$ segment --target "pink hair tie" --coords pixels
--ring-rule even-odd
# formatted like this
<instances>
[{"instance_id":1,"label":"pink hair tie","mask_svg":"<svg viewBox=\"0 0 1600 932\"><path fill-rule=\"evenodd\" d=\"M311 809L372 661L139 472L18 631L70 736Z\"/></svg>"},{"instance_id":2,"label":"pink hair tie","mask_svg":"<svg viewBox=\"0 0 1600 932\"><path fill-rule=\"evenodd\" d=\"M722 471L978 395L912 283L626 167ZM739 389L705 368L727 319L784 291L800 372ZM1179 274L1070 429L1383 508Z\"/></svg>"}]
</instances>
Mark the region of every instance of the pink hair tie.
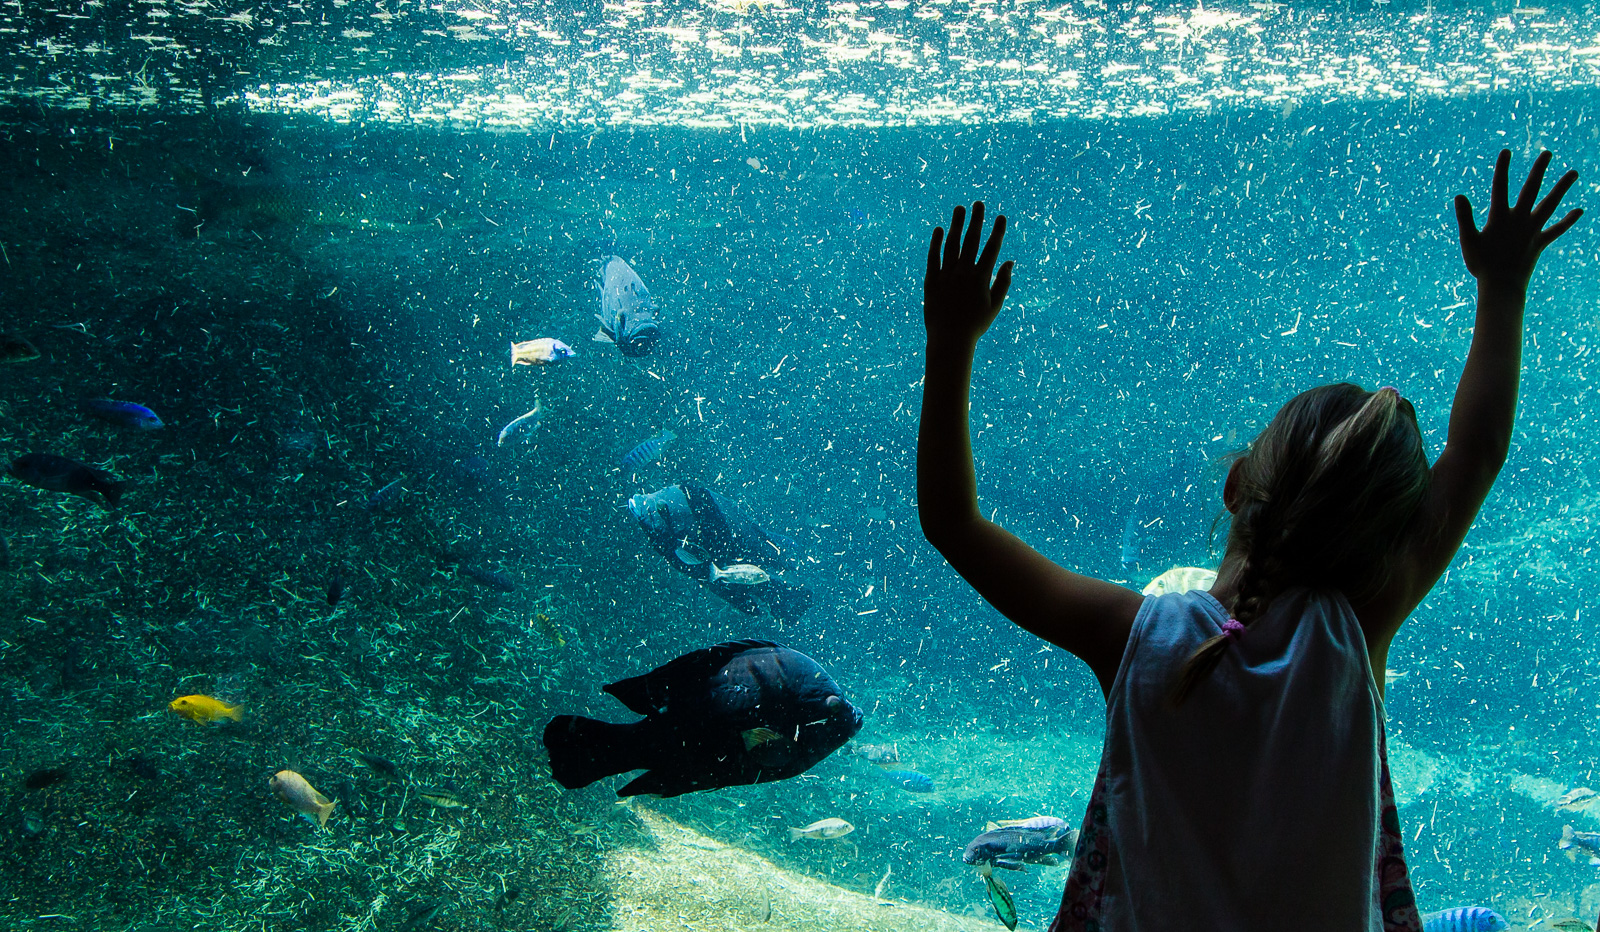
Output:
<instances>
[{"instance_id":1,"label":"pink hair tie","mask_svg":"<svg viewBox=\"0 0 1600 932\"><path fill-rule=\"evenodd\" d=\"M1246 626L1233 618L1228 618L1222 626L1222 636L1231 640L1237 641L1243 635L1246 630Z\"/></svg>"}]
</instances>

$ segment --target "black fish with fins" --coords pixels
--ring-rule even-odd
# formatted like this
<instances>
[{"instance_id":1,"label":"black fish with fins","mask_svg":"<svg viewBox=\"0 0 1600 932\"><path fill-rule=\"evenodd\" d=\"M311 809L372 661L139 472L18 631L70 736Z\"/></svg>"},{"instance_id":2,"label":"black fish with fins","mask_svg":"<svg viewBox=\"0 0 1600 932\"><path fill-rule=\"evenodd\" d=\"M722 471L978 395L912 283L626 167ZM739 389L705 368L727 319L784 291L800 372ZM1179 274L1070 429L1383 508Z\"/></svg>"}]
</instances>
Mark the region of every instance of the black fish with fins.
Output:
<instances>
[{"instance_id":1,"label":"black fish with fins","mask_svg":"<svg viewBox=\"0 0 1600 932\"><path fill-rule=\"evenodd\" d=\"M713 593L748 615L757 615L764 608L780 621L796 621L808 610L813 596L804 584L789 581L790 554L796 542L765 529L738 504L708 488L685 482L630 497L627 508L648 536L653 547L664 556L673 568L699 580ZM746 563L762 568L769 580L759 586L713 585L711 566Z\"/></svg>"},{"instance_id":2,"label":"black fish with fins","mask_svg":"<svg viewBox=\"0 0 1600 932\"><path fill-rule=\"evenodd\" d=\"M638 769L647 771L618 790L620 796L651 794L668 797L696 791L782 780L804 772L852 738L860 729L864 714L844 698L840 689L823 668L804 654L765 640L738 640L691 652L648 673L609 684L603 688L645 719L620 725L574 715L556 716L546 727L542 738L550 754L553 776L564 788L575 789L612 775Z\"/></svg>"},{"instance_id":3,"label":"black fish with fins","mask_svg":"<svg viewBox=\"0 0 1600 932\"><path fill-rule=\"evenodd\" d=\"M74 494L93 499L97 496L112 508L118 504L125 484L103 471L57 455L33 452L25 454L12 461L8 469L8 474L19 481L44 490Z\"/></svg>"}]
</instances>

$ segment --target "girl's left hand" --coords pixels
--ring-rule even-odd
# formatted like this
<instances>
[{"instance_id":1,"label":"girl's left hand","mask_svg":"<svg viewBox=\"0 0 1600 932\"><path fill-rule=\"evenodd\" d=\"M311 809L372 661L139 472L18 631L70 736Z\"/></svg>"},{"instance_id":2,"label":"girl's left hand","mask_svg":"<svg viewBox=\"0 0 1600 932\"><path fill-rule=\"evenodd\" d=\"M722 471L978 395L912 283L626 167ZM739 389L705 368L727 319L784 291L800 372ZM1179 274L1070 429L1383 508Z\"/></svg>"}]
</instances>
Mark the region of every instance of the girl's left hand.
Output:
<instances>
[{"instance_id":1,"label":"girl's left hand","mask_svg":"<svg viewBox=\"0 0 1600 932\"><path fill-rule=\"evenodd\" d=\"M991 236L980 252L984 203L979 201L973 204L970 226L962 237L966 211L960 205L954 209L947 242L943 228L935 228L930 245L924 287L925 323L930 340L947 338L973 343L989 328L1002 306L1011 281L1012 261L1005 262L995 275L994 269L1004 237L1007 219L1002 215L996 218Z\"/></svg>"}]
</instances>

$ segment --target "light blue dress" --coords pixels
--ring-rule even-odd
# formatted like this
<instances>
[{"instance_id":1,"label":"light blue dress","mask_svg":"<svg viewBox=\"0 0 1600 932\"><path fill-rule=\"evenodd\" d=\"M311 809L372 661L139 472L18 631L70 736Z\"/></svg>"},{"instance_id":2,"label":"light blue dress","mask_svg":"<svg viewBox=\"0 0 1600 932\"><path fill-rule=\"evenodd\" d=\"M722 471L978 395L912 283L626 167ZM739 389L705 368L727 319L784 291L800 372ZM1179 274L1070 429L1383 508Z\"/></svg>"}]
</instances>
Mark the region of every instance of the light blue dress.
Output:
<instances>
[{"instance_id":1,"label":"light blue dress","mask_svg":"<svg viewBox=\"0 0 1600 932\"><path fill-rule=\"evenodd\" d=\"M1107 732L1102 759L1063 902L1051 932L1162 932L1291 929L1301 932L1397 932L1421 928L1404 860L1386 759L1383 707L1358 619L1340 592L1289 590L1231 643L1219 666L1177 707L1169 694L1187 658L1203 641L1220 633L1229 612L1203 590L1147 597L1137 617L1108 698Z\"/></svg>"}]
</instances>

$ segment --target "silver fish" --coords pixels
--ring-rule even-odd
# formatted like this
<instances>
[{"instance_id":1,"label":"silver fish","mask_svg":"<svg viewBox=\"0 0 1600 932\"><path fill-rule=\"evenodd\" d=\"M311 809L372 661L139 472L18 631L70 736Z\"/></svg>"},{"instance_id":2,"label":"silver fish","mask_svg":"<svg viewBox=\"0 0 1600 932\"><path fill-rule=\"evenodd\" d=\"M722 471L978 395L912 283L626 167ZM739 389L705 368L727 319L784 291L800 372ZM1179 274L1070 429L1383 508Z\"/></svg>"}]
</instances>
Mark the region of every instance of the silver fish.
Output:
<instances>
[{"instance_id":1,"label":"silver fish","mask_svg":"<svg viewBox=\"0 0 1600 932\"><path fill-rule=\"evenodd\" d=\"M740 563L721 568L712 563L709 567L709 580L712 584L723 583L745 585L760 585L770 582L770 576L761 567L747 563Z\"/></svg>"},{"instance_id":2,"label":"silver fish","mask_svg":"<svg viewBox=\"0 0 1600 932\"><path fill-rule=\"evenodd\" d=\"M542 418L542 407L537 398L533 409L509 423L499 431L497 445L502 446L511 440L530 433L539 426Z\"/></svg>"}]
</instances>

